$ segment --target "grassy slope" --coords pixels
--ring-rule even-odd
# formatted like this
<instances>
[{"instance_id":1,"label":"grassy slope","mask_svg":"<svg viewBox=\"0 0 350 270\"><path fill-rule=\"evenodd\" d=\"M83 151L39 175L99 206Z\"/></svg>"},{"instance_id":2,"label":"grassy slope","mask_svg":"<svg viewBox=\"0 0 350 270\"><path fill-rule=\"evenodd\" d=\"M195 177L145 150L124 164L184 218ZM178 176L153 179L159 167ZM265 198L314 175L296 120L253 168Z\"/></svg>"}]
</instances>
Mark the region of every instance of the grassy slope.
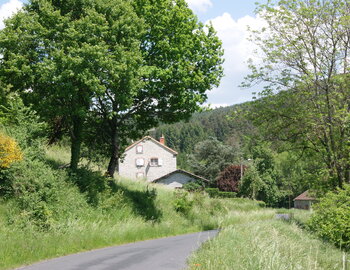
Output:
<instances>
[{"instance_id":1,"label":"grassy slope","mask_svg":"<svg viewBox=\"0 0 350 270\"><path fill-rule=\"evenodd\" d=\"M216 228L222 223L226 214L233 209L243 208L258 209L257 203L247 200L211 199L207 196L202 194L193 194L186 198L194 204L189 212L176 211L174 206L182 195L161 186L150 186L143 182L128 181L124 179L116 180L116 189L111 195L100 192L97 196L102 198L97 206L86 203L86 198L92 195L80 193L75 185L70 182L63 170L57 170L57 180L68 183L61 185L66 188L62 205L68 202L81 201L78 213L67 206L61 209L70 209L63 217L52 221L50 230L41 230L26 219L27 212L16 211L16 203L12 200L0 203L0 269L8 269L46 259L82 251L130 242ZM53 165L58 166L67 162L69 156L64 149L54 148L47 151L48 158ZM156 187L156 195L149 196L149 191Z\"/></svg>"},{"instance_id":2,"label":"grassy slope","mask_svg":"<svg viewBox=\"0 0 350 270\"><path fill-rule=\"evenodd\" d=\"M312 235L303 230L294 223L274 219L275 211L267 209L264 210L246 212L238 211L231 212L224 222L226 226L220 233L218 237L204 245L202 249L191 256L189 263L191 269L208 269L219 270L223 269L232 270L232 269L239 270L279 270L283 269L290 270L295 270L299 269L308 270L329 270L333 269L342 270L350 270L350 260L347 265L343 265L343 256L345 255L349 261L350 254L344 254L338 249L317 239Z\"/></svg>"},{"instance_id":3,"label":"grassy slope","mask_svg":"<svg viewBox=\"0 0 350 270\"><path fill-rule=\"evenodd\" d=\"M202 194L192 194L187 198L194 205L189 212L177 212L174 206L179 204L182 195L160 186L148 186L143 182L120 180L115 182L117 189L111 194L97 193L101 197L98 205L87 204L85 199L92 195L80 193L75 185L71 183L62 170L57 170L58 178L65 183L65 202L81 201L78 213L66 213L61 219L53 220L51 229L46 231L39 230L22 216L25 212L16 212L12 201L0 202L0 269L8 269L46 259L63 255L112 245L215 228L219 227L223 228L218 237L205 245L201 250L192 256L189 263L192 269L316 269L342 269L342 255L340 251L316 239L293 224L274 220L275 209L261 209L256 202L243 199L211 199ZM63 149L55 147L47 150L48 160L57 166L67 163L70 155ZM148 190L156 187L156 196L149 197ZM68 206L61 209L70 209Z\"/></svg>"}]
</instances>

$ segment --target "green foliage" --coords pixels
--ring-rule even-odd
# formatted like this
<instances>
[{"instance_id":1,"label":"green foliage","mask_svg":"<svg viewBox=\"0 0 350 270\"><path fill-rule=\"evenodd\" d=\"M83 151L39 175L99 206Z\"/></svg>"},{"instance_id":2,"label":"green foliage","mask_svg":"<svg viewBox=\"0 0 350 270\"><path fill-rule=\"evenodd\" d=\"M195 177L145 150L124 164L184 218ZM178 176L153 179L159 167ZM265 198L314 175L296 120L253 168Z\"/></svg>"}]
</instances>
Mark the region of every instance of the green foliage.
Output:
<instances>
[{"instance_id":1,"label":"green foliage","mask_svg":"<svg viewBox=\"0 0 350 270\"><path fill-rule=\"evenodd\" d=\"M38 116L34 110L30 107L24 105L22 99L16 94L11 94L7 96L7 102L6 106L0 106L0 126L7 134L16 139L21 149L23 149L24 155L36 156L38 158L42 157L43 137L46 131L46 125L40 121Z\"/></svg>"},{"instance_id":2,"label":"green foliage","mask_svg":"<svg viewBox=\"0 0 350 270\"><path fill-rule=\"evenodd\" d=\"M173 124L162 124L156 130L149 132L152 137L159 138L162 134L165 136L167 145L181 153L178 157L178 166L183 169L192 171L191 162L187 157L188 154L193 154L195 146L200 142L207 140L213 137L219 141L234 148L237 157L241 156L241 147L245 136L255 134L255 129L246 118L234 118L234 119L227 117L235 110L239 110L240 106L245 106L245 104L225 107L193 114L193 116L186 122L180 122Z\"/></svg>"},{"instance_id":3,"label":"green foliage","mask_svg":"<svg viewBox=\"0 0 350 270\"><path fill-rule=\"evenodd\" d=\"M258 206L262 208L265 208L266 207L266 203L263 201L258 201Z\"/></svg>"},{"instance_id":4,"label":"green foliage","mask_svg":"<svg viewBox=\"0 0 350 270\"><path fill-rule=\"evenodd\" d=\"M175 194L175 198L173 202L173 206L176 211L181 213L186 216L188 216L193 206L194 201L190 199L187 192L179 191L178 190Z\"/></svg>"},{"instance_id":5,"label":"green foliage","mask_svg":"<svg viewBox=\"0 0 350 270\"><path fill-rule=\"evenodd\" d=\"M76 173L70 175L70 181L77 185L81 193L85 195L88 203L93 206L98 207L100 203L101 198L110 192L111 188L109 184L109 179L101 174L100 172L91 172L89 169L81 168L74 172Z\"/></svg>"},{"instance_id":6,"label":"green foliage","mask_svg":"<svg viewBox=\"0 0 350 270\"><path fill-rule=\"evenodd\" d=\"M309 228L322 238L329 241L339 247L345 250L350 250L350 185L346 184L343 189L338 188L337 191L327 193L324 197L320 199L319 203L313 205L314 212L308 224Z\"/></svg>"},{"instance_id":7,"label":"green foliage","mask_svg":"<svg viewBox=\"0 0 350 270\"><path fill-rule=\"evenodd\" d=\"M237 159L237 153L233 147L226 145L219 141L215 138L211 138L196 144L193 154L189 156L189 163L192 168L192 171L196 174L202 176L210 181L209 185L216 186L215 180L220 171L221 171Z\"/></svg>"},{"instance_id":8,"label":"green foliage","mask_svg":"<svg viewBox=\"0 0 350 270\"><path fill-rule=\"evenodd\" d=\"M196 181L193 181L186 183L183 185L183 189L190 192L200 191L204 189L203 183L201 183Z\"/></svg>"},{"instance_id":9,"label":"green foliage","mask_svg":"<svg viewBox=\"0 0 350 270\"><path fill-rule=\"evenodd\" d=\"M207 97L205 92L218 85L223 74L221 41L217 37L215 31L211 25L204 27L188 7L184 0L147 1L97 0L70 3L45 0L32 0L23 9L6 22L6 27L0 31L1 77L5 84L11 84L13 90L19 91L27 104L33 104L38 114L52 126L53 141L68 131L71 136L71 168L76 171L80 157L80 149L83 142L91 146L107 148L110 159L108 174L113 175L118 159L131 138L136 139L146 131L160 122L170 123L189 118L191 114L199 110Z\"/></svg>"},{"instance_id":10,"label":"green foliage","mask_svg":"<svg viewBox=\"0 0 350 270\"><path fill-rule=\"evenodd\" d=\"M350 34L342 29L349 28L348 9L348 1L339 0L331 1L311 1L297 0L283 1L269 1L266 5L262 5L256 10L268 25L257 31L252 31L252 39L259 48L259 56L264 59L258 63L249 62L251 73L246 79L244 85L249 86L257 82L265 82L264 90L260 94L260 98L253 103L246 115L254 124L260 128L260 133L270 140L279 143L288 142L292 149L299 149L301 153L311 152L318 164L316 174L320 184L332 189L340 187L349 180L348 169L350 160L348 142L350 138L349 125L349 110L348 101L350 76L347 56L348 48L347 42L337 42L341 40L348 40ZM311 171L316 169L310 165Z\"/></svg>"},{"instance_id":11,"label":"green foliage","mask_svg":"<svg viewBox=\"0 0 350 270\"><path fill-rule=\"evenodd\" d=\"M258 192L262 190L264 186L264 183L261 178L258 171L254 165L252 165L246 170L239 187L240 193L240 195L253 199L257 199Z\"/></svg>"},{"instance_id":12,"label":"green foliage","mask_svg":"<svg viewBox=\"0 0 350 270\"><path fill-rule=\"evenodd\" d=\"M221 191L217 188L205 188L205 192L212 198L235 198L237 197L237 193L235 192L229 192Z\"/></svg>"},{"instance_id":13,"label":"green foliage","mask_svg":"<svg viewBox=\"0 0 350 270\"><path fill-rule=\"evenodd\" d=\"M1 181L0 186L1 193L9 199L14 197L13 206L18 211L11 222L15 225L23 227L30 225L35 226L43 230L49 230L56 226L59 221L66 218L72 218L79 215L79 211L83 211L84 207L88 207L83 197L79 196L78 190L66 182L67 174L63 172L56 172L49 166L40 160L34 160L27 159L11 167L6 173L6 177Z\"/></svg>"},{"instance_id":14,"label":"green foliage","mask_svg":"<svg viewBox=\"0 0 350 270\"><path fill-rule=\"evenodd\" d=\"M220 192L218 188L205 188L205 192L212 198L219 197L218 195L219 193Z\"/></svg>"},{"instance_id":15,"label":"green foliage","mask_svg":"<svg viewBox=\"0 0 350 270\"><path fill-rule=\"evenodd\" d=\"M263 141L257 140L248 144L249 154L252 159L248 161L247 165L248 167L243 177L239 187L239 192L240 196L248 197L249 198L264 201L269 206L279 206L284 197L284 193L282 191L283 187L281 179L283 176L279 175L276 166L276 153L270 148L272 148L270 144Z\"/></svg>"}]
</instances>

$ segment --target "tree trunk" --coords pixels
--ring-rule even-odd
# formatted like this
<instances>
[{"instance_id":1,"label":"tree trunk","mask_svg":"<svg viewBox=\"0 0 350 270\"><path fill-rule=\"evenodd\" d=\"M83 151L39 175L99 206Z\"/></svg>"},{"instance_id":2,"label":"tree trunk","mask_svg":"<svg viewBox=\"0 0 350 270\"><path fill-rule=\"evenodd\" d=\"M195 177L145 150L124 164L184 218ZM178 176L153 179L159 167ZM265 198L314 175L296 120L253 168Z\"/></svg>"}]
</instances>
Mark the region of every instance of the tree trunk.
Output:
<instances>
[{"instance_id":1,"label":"tree trunk","mask_svg":"<svg viewBox=\"0 0 350 270\"><path fill-rule=\"evenodd\" d=\"M82 141L83 122L83 118L79 117L80 116L76 116L74 117L73 118L73 128L71 136L71 157L70 168L72 171L76 171L78 167L78 165L80 158L80 153Z\"/></svg>"},{"instance_id":2,"label":"tree trunk","mask_svg":"<svg viewBox=\"0 0 350 270\"><path fill-rule=\"evenodd\" d=\"M114 174L117 169L118 171L119 155L119 144L118 135L115 129L113 132L112 139L111 144L112 142L111 156L107 172L110 177L114 177Z\"/></svg>"},{"instance_id":3,"label":"tree trunk","mask_svg":"<svg viewBox=\"0 0 350 270\"><path fill-rule=\"evenodd\" d=\"M63 134L64 124L64 118L62 117L58 117L53 120L52 121L52 125L53 125L51 134L50 135L48 145L51 145L59 141L61 138Z\"/></svg>"}]
</instances>

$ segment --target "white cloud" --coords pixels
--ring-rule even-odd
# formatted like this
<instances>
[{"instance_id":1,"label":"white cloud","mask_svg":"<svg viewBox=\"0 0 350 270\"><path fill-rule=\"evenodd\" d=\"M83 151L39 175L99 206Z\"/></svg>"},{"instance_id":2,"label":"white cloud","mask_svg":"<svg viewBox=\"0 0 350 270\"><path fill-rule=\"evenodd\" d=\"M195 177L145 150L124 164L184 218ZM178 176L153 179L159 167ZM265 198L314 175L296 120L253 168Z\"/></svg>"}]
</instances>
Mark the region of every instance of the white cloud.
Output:
<instances>
[{"instance_id":1,"label":"white cloud","mask_svg":"<svg viewBox=\"0 0 350 270\"><path fill-rule=\"evenodd\" d=\"M237 72L248 71L246 63L247 60L254 57L254 52L257 48L253 43L248 40L249 34L248 30L248 26L254 29L259 29L264 25L264 21L258 17L245 16L235 21L228 12L222 15L211 20L214 27L218 33L219 38L222 40L225 53L225 57L226 61L225 65L227 73Z\"/></svg>"},{"instance_id":2,"label":"white cloud","mask_svg":"<svg viewBox=\"0 0 350 270\"><path fill-rule=\"evenodd\" d=\"M240 103L251 100L253 89L242 89L238 87L244 79L245 76L249 73L247 61L250 58L256 59L254 52L257 48L252 42L248 41L249 34L248 30L248 26L254 29L261 29L266 23L259 17L245 16L235 21L229 13L224 13L224 14L215 18L210 20L216 30L219 37L223 43L225 63L224 64L224 72L225 76L222 80L219 88L213 90L208 93L208 101L215 104L227 103L232 104Z\"/></svg>"},{"instance_id":3,"label":"white cloud","mask_svg":"<svg viewBox=\"0 0 350 270\"><path fill-rule=\"evenodd\" d=\"M21 8L22 8L23 4L21 1L17 0L10 0L10 1L0 6L0 29L4 28L4 23L3 21L11 16L15 13Z\"/></svg>"},{"instance_id":4,"label":"white cloud","mask_svg":"<svg viewBox=\"0 0 350 270\"><path fill-rule=\"evenodd\" d=\"M208 9L208 8L212 7L213 4L212 4L211 0L186 0L190 8L194 11L202 12L206 12Z\"/></svg>"}]
</instances>

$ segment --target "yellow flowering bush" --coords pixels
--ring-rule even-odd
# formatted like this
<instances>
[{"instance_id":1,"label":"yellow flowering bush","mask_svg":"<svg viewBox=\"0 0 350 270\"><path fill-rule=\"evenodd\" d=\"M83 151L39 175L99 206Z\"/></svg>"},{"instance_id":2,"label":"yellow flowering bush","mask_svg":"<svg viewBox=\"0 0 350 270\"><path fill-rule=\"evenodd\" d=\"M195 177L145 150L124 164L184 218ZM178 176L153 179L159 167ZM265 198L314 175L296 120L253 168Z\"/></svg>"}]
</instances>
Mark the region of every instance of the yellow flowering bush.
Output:
<instances>
[{"instance_id":1,"label":"yellow flowering bush","mask_svg":"<svg viewBox=\"0 0 350 270\"><path fill-rule=\"evenodd\" d=\"M23 156L21 151L18 145L15 140L5 135L0 133L0 169L3 168L9 168L12 163L16 161L22 160Z\"/></svg>"}]
</instances>

